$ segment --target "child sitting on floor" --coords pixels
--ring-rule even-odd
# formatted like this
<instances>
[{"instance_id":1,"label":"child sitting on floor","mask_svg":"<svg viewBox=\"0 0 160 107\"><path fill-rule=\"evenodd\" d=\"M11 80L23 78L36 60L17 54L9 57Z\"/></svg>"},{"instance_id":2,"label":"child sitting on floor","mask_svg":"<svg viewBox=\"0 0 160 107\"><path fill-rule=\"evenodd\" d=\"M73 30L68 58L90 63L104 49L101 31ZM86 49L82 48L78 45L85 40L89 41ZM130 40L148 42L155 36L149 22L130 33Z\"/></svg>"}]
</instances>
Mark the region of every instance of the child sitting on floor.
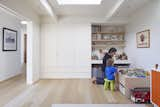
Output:
<instances>
[{"instance_id":1,"label":"child sitting on floor","mask_svg":"<svg viewBox=\"0 0 160 107\"><path fill-rule=\"evenodd\" d=\"M110 88L112 92L113 90L114 92L115 82L115 75L117 71L117 68L113 66L114 62L115 61L111 58L109 59L108 59L105 70L105 77L104 81L105 79L104 88L106 90Z\"/></svg>"}]
</instances>

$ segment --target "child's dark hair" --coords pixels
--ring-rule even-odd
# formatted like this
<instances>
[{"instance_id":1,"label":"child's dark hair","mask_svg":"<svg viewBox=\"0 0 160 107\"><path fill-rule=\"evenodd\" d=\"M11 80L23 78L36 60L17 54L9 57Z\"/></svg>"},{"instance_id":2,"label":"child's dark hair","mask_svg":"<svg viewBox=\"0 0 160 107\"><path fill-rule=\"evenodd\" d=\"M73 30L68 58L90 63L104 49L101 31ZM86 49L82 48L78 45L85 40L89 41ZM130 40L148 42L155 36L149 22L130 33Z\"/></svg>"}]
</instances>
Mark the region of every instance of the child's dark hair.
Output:
<instances>
[{"instance_id":1,"label":"child's dark hair","mask_svg":"<svg viewBox=\"0 0 160 107\"><path fill-rule=\"evenodd\" d=\"M110 57L107 61L106 66L113 66L114 60L111 58Z\"/></svg>"}]
</instances>

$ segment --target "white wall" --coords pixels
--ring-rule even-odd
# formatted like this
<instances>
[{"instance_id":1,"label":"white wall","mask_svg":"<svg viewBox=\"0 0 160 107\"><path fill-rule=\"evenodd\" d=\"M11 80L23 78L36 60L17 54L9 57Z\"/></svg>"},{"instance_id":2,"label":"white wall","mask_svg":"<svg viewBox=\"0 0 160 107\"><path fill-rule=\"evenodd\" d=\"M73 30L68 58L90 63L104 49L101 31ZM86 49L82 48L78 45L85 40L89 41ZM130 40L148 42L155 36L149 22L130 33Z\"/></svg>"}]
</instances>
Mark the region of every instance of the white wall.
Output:
<instances>
[{"instance_id":1,"label":"white wall","mask_svg":"<svg viewBox=\"0 0 160 107\"><path fill-rule=\"evenodd\" d=\"M43 24L41 27L41 70L42 68L41 77L44 78L90 78L91 76L91 29L91 25L86 23L72 23L72 21L62 22L61 20L60 23L54 24Z\"/></svg>"},{"instance_id":2,"label":"white wall","mask_svg":"<svg viewBox=\"0 0 160 107\"><path fill-rule=\"evenodd\" d=\"M160 0L154 0L151 2L142 9L137 11L137 13L133 14L132 18L130 22L126 27L127 34L126 35L127 46L125 50L129 57L132 61L135 66L140 67L142 67L148 70L150 70L156 63L160 64L160 29L159 31L160 25L160 11L159 13L160 7ZM150 48L137 48L136 41L136 33L147 29L150 29L151 32L150 37L151 38L150 41L151 45Z\"/></svg>"},{"instance_id":3,"label":"white wall","mask_svg":"<svg viewBox=\"0 0 160 107\"><path fill-rule=\"evenodd\" d=\"M30 84L31 84L36 81L39 80L40 64L40 36L39 32L40 24L40 20L39 16L31 7L27 0L14 0L14 3L13 0L2 0L4 1L0 1L0 3L4 5L13 11L17 14L24 17L28 22L29 20L29 30L27 30L27 36L28 34L27 43L27 83Z\"/></svg>"},{"instance_id":4,"label":"white wall","mask_svg":"<svg viewBox=\"0 0 160 107\"><path fill-rule=\"evenodd\" d=\"M21 46L20 48L21 42L20 42L21 40L21 28L20 21L14 17L5 13L5 12L0 9L0 81L2 81L9 78L21 73L21 69L23 64L21 62ZM2 33L3 27L6 27L11 29L16 30L18 31L17 40L18 45L17 46L17 51L2 51L2 40L3 36Z\"/></svg>"}]
</instances>

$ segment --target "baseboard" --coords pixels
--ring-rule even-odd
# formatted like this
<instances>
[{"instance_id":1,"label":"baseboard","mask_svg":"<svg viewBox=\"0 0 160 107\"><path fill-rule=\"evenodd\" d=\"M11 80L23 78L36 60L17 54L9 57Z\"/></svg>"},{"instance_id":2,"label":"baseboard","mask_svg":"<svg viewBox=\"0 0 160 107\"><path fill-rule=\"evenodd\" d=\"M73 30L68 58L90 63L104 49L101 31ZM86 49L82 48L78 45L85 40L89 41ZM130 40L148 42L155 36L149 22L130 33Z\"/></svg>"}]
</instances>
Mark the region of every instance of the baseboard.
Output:
<instances>
[{"instance_id":1,"label":"baseboard","mask_svg":"<svg viewBox=\"0 0 160 107\"><path fill-rule=\"evenodd\" d=\"M40 74L40 78L43 79L90 79L91 77L91 72L41 72Z\"/></svg>"},{"instance_id":2,"label":"baseboard","mask_svg":"<svg viewBox=\"0 0 160 107\"><path fill-rule=\"evenodd\" d=\"M4 72L4 73L0 75L0 82L2 82L11 78L19 75L25 72L25 66L26 65L22 64L19 70L19 71L12 72L14 71L7 72Z\"/></svg>"},{"instance_id":3,"label":"baseboard","mask_svg":"<svg viewBox=\"0 0 160 107\"><path fill-rule=\"evenodd\" d=\"M0 82L2 82L7 80L18 75L22 74L22 72L16 72L18 73L10 74L6 75L1 78L0 77Z\"/></svg>"}]
</instances>

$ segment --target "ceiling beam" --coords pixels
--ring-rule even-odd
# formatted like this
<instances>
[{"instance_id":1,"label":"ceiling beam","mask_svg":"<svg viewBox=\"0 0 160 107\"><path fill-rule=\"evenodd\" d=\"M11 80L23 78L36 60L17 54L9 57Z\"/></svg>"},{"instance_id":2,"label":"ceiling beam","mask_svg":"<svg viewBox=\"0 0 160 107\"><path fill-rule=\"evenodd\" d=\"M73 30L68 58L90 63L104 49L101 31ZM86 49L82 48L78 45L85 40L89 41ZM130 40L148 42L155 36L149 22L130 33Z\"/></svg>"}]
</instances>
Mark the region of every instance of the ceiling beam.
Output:
<instances>
[{"instance_id":1,"label":"ceiling beam","mask_svg":"<svg viewBox=\"0 0 160 107\"><path fill-rule=\"evenodd\" d=\"M56 22L58 21L58 17L57 16L53 10L53 9L49 2L47 1L49 0L40 0L41 3L44 7L53 20Z\"/></svg>"},{"instance_id":2,"label":"ceiling beam","mask_svg":"<svg viewBox=\"0 0 160 107\"><path fill-rule=\"evenodd\" d=\"M105 18L107 21L115 14L124 2L126 0L118 0L118 1L109 12L109 14L108 12Z\"/></svg>"},{"instance_id":3,"label":"ceiling beam","mask_svg":"<svg viewBox=\"0 0 160 107\"><path fill-rule=\"evenodd\" d=\"M28 22L29 19L23 16L11 9L2 4L0 4L0 9L8 14L13 16L22 21L27 20Z\"/></svg>"}]
</instances>

